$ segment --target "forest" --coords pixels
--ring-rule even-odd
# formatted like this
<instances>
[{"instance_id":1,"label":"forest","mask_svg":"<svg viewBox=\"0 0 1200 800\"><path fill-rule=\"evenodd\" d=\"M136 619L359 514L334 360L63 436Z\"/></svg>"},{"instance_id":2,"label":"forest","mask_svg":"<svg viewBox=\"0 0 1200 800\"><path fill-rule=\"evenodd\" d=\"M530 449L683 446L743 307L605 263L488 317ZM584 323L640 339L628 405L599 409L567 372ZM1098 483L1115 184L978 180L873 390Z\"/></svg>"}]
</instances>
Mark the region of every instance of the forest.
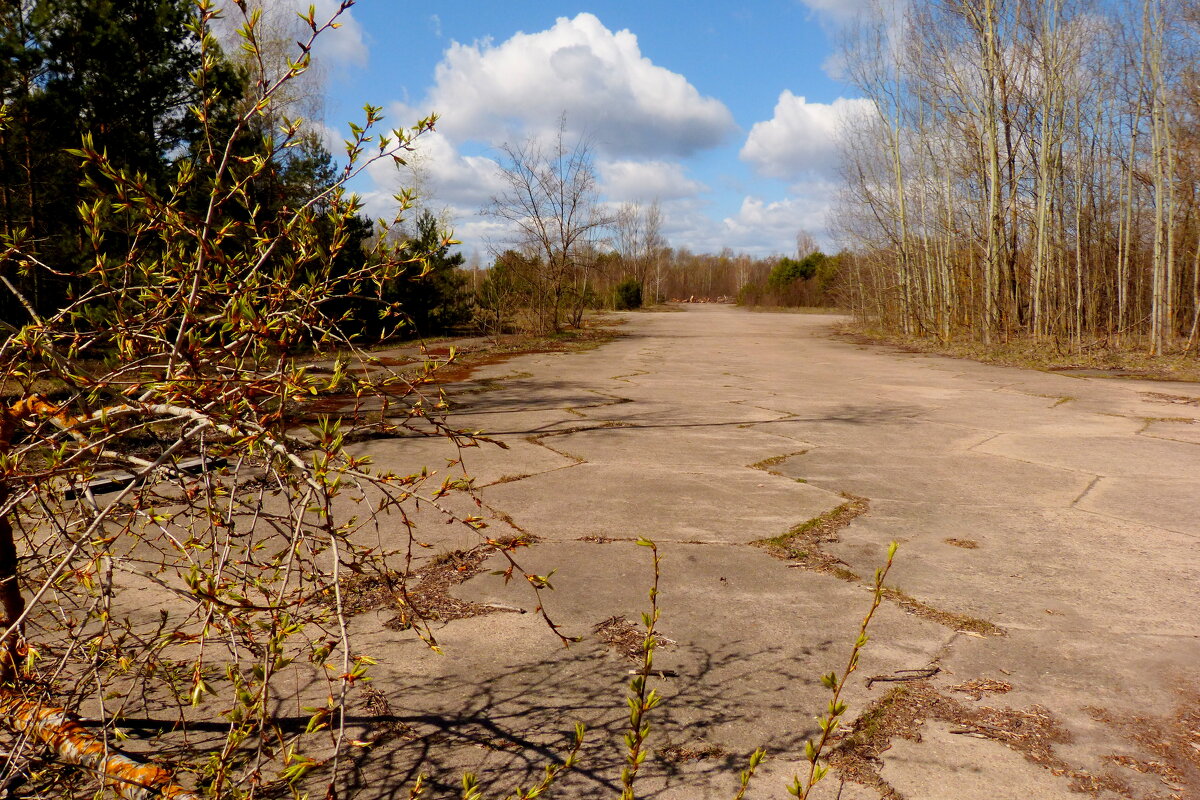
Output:
<instances>
[{"instance_id":1,"label":"forest","mask_svg":"<svg viewBox=\"0 0 1200 800\"><path fill-rule=\"evenodd\" d=\"M1200 331L1200 172L1200 101L1196 69L1200 6L1192 0L1140 0L1110 3L1085 0L966 0L912 5L863 21L847 35L841 62L858 90L871 101L872 112L843 122L844 190L839 209L840 235L856 255L842 295L857 314L889 330L946 341L966 337L987 344L1016 337L1056 341L1076 349L1097 345L1143 348L1156 354L1194 351Z\"/></svg>"}]
</instances>

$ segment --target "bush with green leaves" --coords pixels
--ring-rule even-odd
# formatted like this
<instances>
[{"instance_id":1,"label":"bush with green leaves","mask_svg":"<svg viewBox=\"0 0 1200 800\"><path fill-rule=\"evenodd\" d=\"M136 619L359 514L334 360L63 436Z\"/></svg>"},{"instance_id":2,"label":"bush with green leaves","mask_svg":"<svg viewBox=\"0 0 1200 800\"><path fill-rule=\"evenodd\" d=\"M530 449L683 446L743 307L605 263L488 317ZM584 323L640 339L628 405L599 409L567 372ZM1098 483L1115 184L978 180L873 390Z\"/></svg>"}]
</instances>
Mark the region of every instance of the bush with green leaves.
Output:
<instances>
[{"instance_id":1,"label":"bush with green leaves","mask_svg":"<svg viewBox=\"0 0 1200 800\"><path fill-rule=\"evenodd\" d=\"M629 310L641 308L643 304L643 287L640 281L633 278L628 278L617 285L613 291L613 306L615 310Z\"/></svg>"}]
</instances>

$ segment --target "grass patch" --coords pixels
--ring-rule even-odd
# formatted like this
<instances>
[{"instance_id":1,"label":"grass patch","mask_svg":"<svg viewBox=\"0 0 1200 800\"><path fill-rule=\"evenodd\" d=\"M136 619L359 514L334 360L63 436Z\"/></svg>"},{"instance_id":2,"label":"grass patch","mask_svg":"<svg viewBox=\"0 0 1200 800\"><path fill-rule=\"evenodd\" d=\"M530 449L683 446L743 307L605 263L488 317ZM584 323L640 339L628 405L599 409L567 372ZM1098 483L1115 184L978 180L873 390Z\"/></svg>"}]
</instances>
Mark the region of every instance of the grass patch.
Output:
<instances>
[{"instance_id":1,"label":"grass patch","mask_svg":"<svg viewBox=\"0 0 1200 800\"><path fill-rule=\"evenodd\" d=\"M793 452L779 455L764 459L758 462L748 465L748 467L762 471L778 476L782 476L782 473L772 469L792 457L802 455L808 452L806 449Z\"/></svg>"},{"instance_id":2,"label":"grass patch","mask_svg":"<svg viewBox=\"0 0 1200 800\"><path fill-rule=\"evenodd\" d=\"M1003 636L1007 633L1005 629L988 621L966 615L941 610L920 601L898 588L885 586L882 595L915 616L962 631L966 631L984 636Z\"/></svg>"},{"instance_id":3,"label":"grass patch","mask_svg":"<svg viewBox=\"0 0 1200 800\"><path fill-rule=\"evenodd\" d=\"M839 531L869 509L869 502L866 498L843 494L847 501L832 510L797 525L785 533L777 536L751 543L765 548L771 555L794 562L797 566L823 573L851 582L859 580L859 576L852 572L845 563L823 550L823 546L840 541Z\"/></svg>"}]
</instances>

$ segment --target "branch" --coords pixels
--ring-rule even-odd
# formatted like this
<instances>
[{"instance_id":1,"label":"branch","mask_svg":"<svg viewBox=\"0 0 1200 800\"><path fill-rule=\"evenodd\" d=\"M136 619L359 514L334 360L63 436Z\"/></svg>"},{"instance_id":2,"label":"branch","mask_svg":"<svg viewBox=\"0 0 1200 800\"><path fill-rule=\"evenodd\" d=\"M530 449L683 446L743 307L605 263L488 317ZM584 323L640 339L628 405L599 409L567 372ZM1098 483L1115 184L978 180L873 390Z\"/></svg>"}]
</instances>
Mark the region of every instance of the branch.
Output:
<instances>
[{"instance_id":1,"label":"branch","mask_svg":"<svg viewBox=\"0 0 1200 800\"><path fill-rule=\"evenodd\" d=\"M100 775L102 782L126 800L201 800L200 796L175 784L172 773L156 765L141 763L126 755L114 752L107 743L85 729L76 716L66 710L26 699L13 690L0 688L0 717L5 725L49 747L60 760L92 770Z\"/></svg>"}]
</instances>

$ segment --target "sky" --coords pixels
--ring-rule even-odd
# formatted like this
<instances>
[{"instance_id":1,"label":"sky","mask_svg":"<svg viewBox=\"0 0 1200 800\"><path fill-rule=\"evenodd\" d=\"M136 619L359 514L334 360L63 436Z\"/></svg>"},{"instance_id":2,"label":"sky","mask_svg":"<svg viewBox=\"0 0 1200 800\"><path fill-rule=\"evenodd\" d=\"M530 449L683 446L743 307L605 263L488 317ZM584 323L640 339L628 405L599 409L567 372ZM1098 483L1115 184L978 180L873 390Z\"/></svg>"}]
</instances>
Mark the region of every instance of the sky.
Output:
<instances>
[{"instance_id":1,"label":"sky","mask_svg":"<svg viewBox=\"0 0 1200 800\"><path fill-rule=\"evenodd\" d=\"M713 253L726 247L758 256L793 252L797 231L811 232L827 250L837 246L827 233L827 216L838 182L835 132L839 118L865 105L852 88L836 79L836 30L865 0L696 0L688 4L658 0L593 2L453 0L414 5L393 0L358 0L315 51L325 80L324 126L335 156L352 120L361 122L366 102L384 108L386 127L409 126L434 111L440 116L435 132L416 141L417 180L425 205L444 213L467 254L485 263L512 240L501 224L479 212L501 189L497 166L503 145L552 135L564 119L568 142L583 136L591 148L602 203L660 201L668 244ZM381 162L352 183L373 216L390 217L396 207L391 195L415 178ZM317 2L318 18L336 8L334 0Z\"/></svg>"}]
</instances>

